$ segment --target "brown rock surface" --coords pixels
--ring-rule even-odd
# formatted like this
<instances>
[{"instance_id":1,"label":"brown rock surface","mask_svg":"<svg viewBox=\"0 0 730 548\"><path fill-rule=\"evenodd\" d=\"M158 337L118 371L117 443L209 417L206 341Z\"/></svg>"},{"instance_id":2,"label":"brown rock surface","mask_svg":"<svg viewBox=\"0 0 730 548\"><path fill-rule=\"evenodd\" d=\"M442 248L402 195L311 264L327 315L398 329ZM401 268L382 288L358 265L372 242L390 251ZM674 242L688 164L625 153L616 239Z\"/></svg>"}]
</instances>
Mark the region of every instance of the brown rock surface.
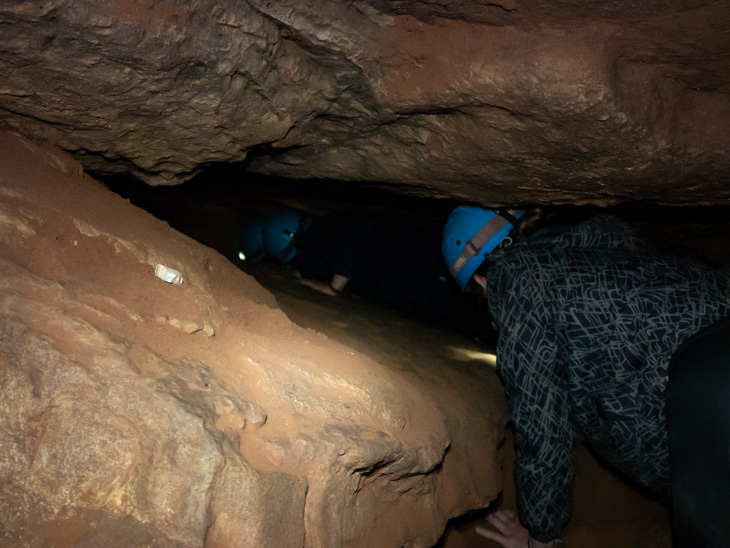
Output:
<instances>
[{"instance_id":1,"label":"brown rock surface","mask_svg":"<svg viewBox=\"0 0 730 548\"><path fill-rule=\"evenodd\" d=\"M419 344L408 345L388 331L388 319L382 319L379 335L371 339L345 337L338 343L315 330L298 327L279 309L272 295L217 253L180 234L82 174L79 166L63 153L35 145L7 133L0 133L0 512L0 546L30 546L431 546L439 539L448 518L490 504L501 488L495 447L504 437L507 410L500 385L491 367L447 357L442 342L423 330ZM184 284L168 285L153 274L157 263L180 270ZM356 313L340 319L356 325Z\"/></svg>"},{"instance_id":2,"label":"brown rock surface","mask_svg":"<svg viewBox=\"0 0 730 548\"><path fill-rule=\"evenodd\" d=\"M723 204L730 200L730 3L708 0L573 2L546 0L424 2L415 0L339 2L326 0L229 2L153 0L11 2L0 5L1 48L0 123L36 139L48 139L74 154L88 170L130 173L154 184L178 183L209 163L248 161L247 167L258 172L299 178L312 177L383 182L408 192L468 199L491 204L550 203L605 204L642 199L662 204Z\"/></svg>"}]
</instances>

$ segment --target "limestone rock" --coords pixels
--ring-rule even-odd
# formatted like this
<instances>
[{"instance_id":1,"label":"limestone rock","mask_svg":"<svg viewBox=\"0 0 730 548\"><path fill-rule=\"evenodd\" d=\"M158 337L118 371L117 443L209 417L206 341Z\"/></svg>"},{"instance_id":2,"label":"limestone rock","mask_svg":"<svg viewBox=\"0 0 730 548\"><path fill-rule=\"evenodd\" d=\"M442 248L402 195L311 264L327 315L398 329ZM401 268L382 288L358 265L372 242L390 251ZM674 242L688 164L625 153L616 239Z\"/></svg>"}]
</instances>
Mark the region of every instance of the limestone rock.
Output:
<instances>
[{"instance_id":1,"label":"limestone rock","mask_svg":"<svg viewBox=\"0 0 730 548\"><path fill-rule=\"evenodd\" d=\"M279 309L272 295L218 254L171 229L77 170L65 155L0 132L0 387L0 546L132 546L433 546L449 518L489 504L500 490L496 447L503 438L508 415L502 389L493 373L439 364L438 374L427 368L404 371L398 361L369 357L315 331L296 326ZM186 283L172 286L153 275L157 263L181 271Z\"/></svg>"},{"instance_id":2,"label":"limestone rock","mask_svg":"<svg viewBox=\"0 0 730 548\"><path fill-rule=\"evenodd\" d=\"M640 199L665 204L728 204L730 151L730 4L711 0L578 3L552 0L484 2L473 0L439 2L370 0L347 3L318 0L236 2L151 0L3 2L0 13L3 36L0 51L0 123L35 139L48 139L74 154L89 171L128 173L154 184L179 183L213 162L241 162L255 172L299 178L315 177L380 183L411 193L467 199L493 205L535 203L613 203Z\"/></svg>"}]
</instances>

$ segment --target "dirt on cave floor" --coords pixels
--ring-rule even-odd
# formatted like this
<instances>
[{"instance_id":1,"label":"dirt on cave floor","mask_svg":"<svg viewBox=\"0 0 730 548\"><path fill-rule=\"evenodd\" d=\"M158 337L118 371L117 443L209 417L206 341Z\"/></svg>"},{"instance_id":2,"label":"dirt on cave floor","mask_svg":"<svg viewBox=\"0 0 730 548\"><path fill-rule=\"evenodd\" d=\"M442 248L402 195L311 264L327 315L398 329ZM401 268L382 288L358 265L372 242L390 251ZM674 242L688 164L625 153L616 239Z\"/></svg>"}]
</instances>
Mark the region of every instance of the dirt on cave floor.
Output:
<instances>
[{"instance_id":1,"label":"dirt on cave floor","mask_svg":"<svg viewBox=\"0 0 730 548\"><path fill-rule=\"evenodd\" d=\"M438 372L439 365L458 360L462 361L481 360L485 368L494 368L494 349L457 332L412 320L389 308L351 297L331 297L301 285L290 272L273 265L254 265L246 268L264 287L273 293L282 309L293 322L325 334L330 338L380 361L397 362L402 369L423 368ZM579 446L575 487L573 516L563 538L565 547L584 548L671 548L670 511L666 501L623 479L600 463L586 446ZM474 528L485 523L485 517L491 509L485 509L452 520L437 548L490 548L500 546L478 535ZM501 455L504 491L494 507L515 508L512 474L513 452L511 432L507 432Z\"/></svg>"}]
</instances>

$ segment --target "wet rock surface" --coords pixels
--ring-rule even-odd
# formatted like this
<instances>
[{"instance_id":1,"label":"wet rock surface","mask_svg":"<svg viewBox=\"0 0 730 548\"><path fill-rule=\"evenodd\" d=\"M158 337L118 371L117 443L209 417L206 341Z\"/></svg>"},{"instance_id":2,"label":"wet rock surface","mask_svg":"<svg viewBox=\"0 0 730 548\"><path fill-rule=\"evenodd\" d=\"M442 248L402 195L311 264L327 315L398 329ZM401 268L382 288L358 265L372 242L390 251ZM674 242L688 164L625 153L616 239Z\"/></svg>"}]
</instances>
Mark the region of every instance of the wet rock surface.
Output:
<instances>
[{"instance_id":1,"label":"wet rock surface","mask_svg":"<svg viewBox=\"0 0 730 548\"><path fill-rule=\"evenodd\" d=\"M284 315L273 295L217 253L180 234L81 173L81 167L64 154L2 132L0 138L0 398L0 544L4 546L83 546L124 545L177 546L431 546L439 539L449 518L489 504L502 489L496 447L503 440L508 414L502 388L492 368L472 358L478 349L467 338L442 339L437 330L414 329L406 342L397 317L382 316L372 338L358 311L361 303L337 309L322 306L318 324L299 327L294 307ZM183 284L169 285L153 274L158 263L180 271Z\"/></svg>"},{"instance_id":2,"label":"wet rock surface","mask_svg":"<svg viewBox=\"0 0 730 548\"><path fill-rule=\"evenodd\" d=\"M345 3L324 0L216 2L50 0L46 2L13 2L0 5L1 49L0 123L37 140L48 140L73 153L89 171L130 174L154 184L179 183L213 162L245 162L240 168L280 176L377 182L413 194L450 197L492 204L608 204L640 199L662 204L727 204L730 160L730 5L714 1L586 2L523 1L481 2L364 1Z\"/></svg>"}]
</instances>

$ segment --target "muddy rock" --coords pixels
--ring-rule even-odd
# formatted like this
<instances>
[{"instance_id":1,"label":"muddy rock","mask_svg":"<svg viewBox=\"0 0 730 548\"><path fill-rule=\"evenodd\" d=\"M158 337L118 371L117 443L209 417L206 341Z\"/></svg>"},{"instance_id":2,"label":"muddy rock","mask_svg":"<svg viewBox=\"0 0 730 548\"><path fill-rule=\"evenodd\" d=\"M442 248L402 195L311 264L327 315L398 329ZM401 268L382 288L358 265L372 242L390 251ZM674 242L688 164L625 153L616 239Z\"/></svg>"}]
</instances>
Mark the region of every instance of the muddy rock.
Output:
<instances>
[{"instance_id":1,"label":"muddy rock","mask_svg":"<svg viewBox=\"0 0 730 548\"><path fill-rule=\"evenodd\" d=\"M237 2L150 0L11 2L0 5L1 47L0 124L37 140L47 140L72 153L90 171L130 174L153 184L174 184L188 179L205 166L218 162L245 162L240 169L281 176L375 182L415 194L450 197L492 204L609 204L641 199L662 204L727 204L730 161L730 34L730 4L708 0L590 3L538 0L431 2L370 0L346 3L318 0Z\"/></svg>"},{"instance_id":2,"label":"muddy rock","mask_svg":"<svg viewBox=\"0 0 730 548\"><path fill-rule=\"evenodd\" d=\"M272 294L217 253L180 234L91 179L65 154L4 132L0 136L0 410L0 543L3 547L133 545L166 546L433 546L449 518L489 504L501 489L496 449L503 437L508 415L502 389L492 369L423 356L408 364L376 337L360 349L296 324L282 312ZM168 284L154 275L158 263L182 272L183 284Z\"/></svg>"}]
</instances>

